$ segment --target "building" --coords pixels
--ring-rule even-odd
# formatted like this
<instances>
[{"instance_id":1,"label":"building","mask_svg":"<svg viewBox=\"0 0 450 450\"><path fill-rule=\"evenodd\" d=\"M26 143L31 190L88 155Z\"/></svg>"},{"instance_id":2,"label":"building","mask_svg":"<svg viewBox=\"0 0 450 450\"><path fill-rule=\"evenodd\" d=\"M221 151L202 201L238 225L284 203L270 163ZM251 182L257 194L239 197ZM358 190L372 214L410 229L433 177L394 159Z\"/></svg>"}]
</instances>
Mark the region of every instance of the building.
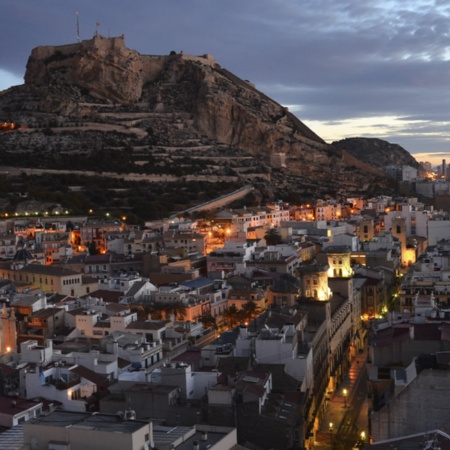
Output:
<instances>
[{"instance_id":1,"label":"building","mask_svg":"<svg viewBox=\"0 0 450 450\"><path fill-rule=\"evenodd\" d=\"M6 396L0 395L0 427L10 428L37 417L42 413L43 407L43 402L28 400L15 396Z\"/></svg>"},{"instance_id":2,"label":"building","mask_svg":"<svg viewBox=\"0 0 450 450\"><path fill-rule=\"evenodd\" d=\"M141 450L154 447L152 423L147 421L131 420L134 416L127 411L123 416L115 414L102 414L67 411L54 411L48 415L43 415L24 424L24 443L29 449L40 450L56 449L67 450L97 450L101 448L112 450Z\"/></svg>"},{"instance_id":3,"label":"building","mask_svg":"<svg viewBox=\"0 0 450 450\"><path fill-rule=\"evenodd\" d=\"M84 277L82 273L74 271L63 266L49 266L37 264L27 264L17 268L12 267L10 264L4 263L0 266L0 277L19 282L29 283L33 288L42 290L44 292L51 292L60 294L74 296L81 296L97 289L97 283L93 279Z\"/></svg>"}]
</instances>

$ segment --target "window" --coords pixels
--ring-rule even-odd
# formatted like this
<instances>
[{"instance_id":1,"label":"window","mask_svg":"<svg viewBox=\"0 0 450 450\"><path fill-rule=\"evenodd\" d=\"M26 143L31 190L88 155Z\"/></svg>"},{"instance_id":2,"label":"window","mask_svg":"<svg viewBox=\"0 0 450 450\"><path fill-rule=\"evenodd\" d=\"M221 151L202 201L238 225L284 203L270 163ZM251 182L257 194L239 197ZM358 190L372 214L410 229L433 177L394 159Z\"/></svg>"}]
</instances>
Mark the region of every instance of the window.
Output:
<instances>
[{"instance_id":1,"label":"window","mask_svg":"<svg viewBox=\"0 0 450 450\"><path fill-rule=\"evenodd\" d=\"M72 400L76 400L80 398L80 391L78 390L72 392L71 397Z\"/></svg>"}]
</instances>

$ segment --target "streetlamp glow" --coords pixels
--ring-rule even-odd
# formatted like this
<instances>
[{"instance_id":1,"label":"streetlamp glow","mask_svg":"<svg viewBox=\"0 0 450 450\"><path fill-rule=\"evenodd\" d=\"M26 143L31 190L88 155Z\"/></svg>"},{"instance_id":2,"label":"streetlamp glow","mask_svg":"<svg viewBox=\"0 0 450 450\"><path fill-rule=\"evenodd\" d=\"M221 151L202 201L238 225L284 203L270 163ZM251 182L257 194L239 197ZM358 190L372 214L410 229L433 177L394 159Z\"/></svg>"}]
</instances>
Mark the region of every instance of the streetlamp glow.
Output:
<instances>
[{"instance_id":1,"label":"streetlamp glow","mask_svg":"<svg viewBox=\"0 0 450 450\"><path fill-rule=\"evenodd\" d=\"M343 390L344 404L345 409L347 406L347 398L348 392L346 388L344 388Z\"/></svg>"},{"instance_id":2,"label":"streetlamp glow","mask_svg":"<svg viewBox=\"0 0 450 450\"><path fill-rule=\"evenodd\" d=\"M365 431L361 431L360 435L361 441L361 448L365 448L365 443L366 435Z\"/></svg>"},{"instance_id":3,"label":"streetlamp glow","mask_svg":"<svg viewBox=\"0 0 450 450\"><path fill-rule=\"evenodd\" d=\"M333 434L334 426L333 422L330 422L329 425L330 438L331 446L333 446Z\"/></svg>"}]
</instances>

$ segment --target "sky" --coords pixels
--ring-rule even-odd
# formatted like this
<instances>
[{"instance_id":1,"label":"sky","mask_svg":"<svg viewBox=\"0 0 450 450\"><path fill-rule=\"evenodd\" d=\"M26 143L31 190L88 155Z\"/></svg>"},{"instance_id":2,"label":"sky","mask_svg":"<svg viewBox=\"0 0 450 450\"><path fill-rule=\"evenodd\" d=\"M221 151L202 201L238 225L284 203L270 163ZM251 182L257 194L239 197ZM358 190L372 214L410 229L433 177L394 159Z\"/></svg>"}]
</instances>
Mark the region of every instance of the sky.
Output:
<instances>
[{"instance_id":1,"label":"sky","mask_svg":"<svg viewBox=\"0 0 450 450\"><path fill-rule=\"evenodd\" d=\"M22 84L28 58L33 47L73 43L80 39L90 39L97 32L104 36L118 36L124 34L126 45L144 55L168 54L173 50L195 55L212 54L220 65L239 77L255 84L256 88L284 106L327 142L353 137L374 137L401 145L418 160L439 164L445 159L450 163L450 0L243 0L39 0L0 0L0 91L13 85Z\"/></svg>"}]
</instances>

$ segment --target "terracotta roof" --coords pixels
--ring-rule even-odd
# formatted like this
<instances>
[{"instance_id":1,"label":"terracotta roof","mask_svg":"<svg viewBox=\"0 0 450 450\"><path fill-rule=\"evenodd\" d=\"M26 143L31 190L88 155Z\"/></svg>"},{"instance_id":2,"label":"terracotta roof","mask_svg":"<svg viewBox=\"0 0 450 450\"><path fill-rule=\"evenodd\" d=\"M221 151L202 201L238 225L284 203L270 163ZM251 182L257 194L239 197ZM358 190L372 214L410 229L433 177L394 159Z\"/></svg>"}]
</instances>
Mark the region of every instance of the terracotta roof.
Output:
<instances>
[{"instance_id":1,"label":"terracotta roof","mask_svg":"<svg viewBox=\"0 0 450 450\"><path fill-rule=\"evenodd\" d=\"M43 309L39 310L32 314L32 317L47 318L52 316L64 310L63 308L45 308L47 309Z\"/></svg>"},{"instance_id":2,"label":"terracotta roof","mask_svg":"<svg viewBox=\"0 0 450 450\"><path fill-rule=\"evenodd\" d=\"M373 346L379 347L389 345L394 341L409 340L409 328L397 328L391 327L386 329L380 330L377 333L373 338Z\"/></svg>"},{"instance_id":3,"label":"terracotta roof","mask_svg":"<svg viewBox=\"0 0 450 450\"><path fill-rule=\"evenodd\" d=\"M171 359L171 361L176 362L183 362L190 365L200 362L202 358L201 355L201 350L199 349L189 349ZM220 358L220 360L223 360L228 358Z\"/></svg>"},{"instance_id":4,"label":"terracotta roof","mask_svg":"<svg viewBox=\"0 0 450 450\"><path fill-rule=\"evenodd\" d=\"M15 373L16 371L17 370L5 364L1 363L0 364L0 371L2 372L3 376L9 376Z\"/></svg>"},{"instance_id":5,"label":"terracotta roof","mask_svg":"<svg viewBox=\"0 0 450 450\"><path fill-rule=\"evenodd\" d=\"M81 273L67 268L63 266L33 264L29 264L19 270L19 272L32 273L45 275L52 276L68 276L81 275Z\"/></svg>"},{"instance_id":6,"label":"terracotta roof","mask_svg":"<svg viewBox=\"0 0 450 450\"><path fill-rule=\"evenodd\" d=\"M426 340L441 341L441 323L431 322L432 323L416 324L414 326L414 340Z\"/></svg>"},{"instance_id":7,"label":"terracotta roof","mask_svg":"<svg viewBox=\"0 0 450 450\"><path fill-rule=\"evenodd\" d=\"M450 323L445 322L443 323L442 324L442 340L445 341L449 342L450 340Z\"/></svg>"},{"instance_id":8,"label":"terracotta roof","mask_svg":"<svg viewBox=\"0 0 450 450\"><path fill-rule=\"evenodd\" d=\"M169 320L151 321L142 320L138 320L130 323L126 328L128 330L158 330L162 329L166 327L166 324L170 322Z\"/></svg>"},{"instance_id":9,"label":"terracotta roof","mask_svg":"<svg viewBox=\"0 0 450 450\"><path fill-rule=\"evenodd\" d=\"M221 358L220 357L217 365L217 369L222 373L231 377L235 377L236 373L245 371L249 368L250 364L250 357L239 357L229 356L231 357Z\"/></svg>"},{"instance_id":10,"label":"terracotta roof","mask_svg":"<svg viewBox=\"0 0 450 450\"><path fill-rule=\"evenodd\" d=\"M15 415L19 413L27 410L34 407L40 403L22 398L18 397L8 396L0 396L0 413L8 415Z\"/></svg>"},{"instance_id":11,"label":"terracotta roof","mask_svg":"<svg viewBox=\"0 0 450 450\"><path fill-rule=\"evenodd\" d=\"M107 303L118 303L121 298L124 294L123 292L119 291L99 290L97 290L93 292L85 295L80 298L86 298L90 297L97 298L101 298Z\"/></svg>"},{"instance_id":12,"label":"terracotta roof","mask_svg":"<svg viewBox=\"0 0 450 450\"><path fill-rule=\"evenodd\" d=\"M81 377L86 379L99 386L100 385L108 385L108 380L107 376L99 374L91 370L86 367L81 365L78 365L74 367L69 369L72 372L80 376Z\"/></svg>"}]
</instances>

